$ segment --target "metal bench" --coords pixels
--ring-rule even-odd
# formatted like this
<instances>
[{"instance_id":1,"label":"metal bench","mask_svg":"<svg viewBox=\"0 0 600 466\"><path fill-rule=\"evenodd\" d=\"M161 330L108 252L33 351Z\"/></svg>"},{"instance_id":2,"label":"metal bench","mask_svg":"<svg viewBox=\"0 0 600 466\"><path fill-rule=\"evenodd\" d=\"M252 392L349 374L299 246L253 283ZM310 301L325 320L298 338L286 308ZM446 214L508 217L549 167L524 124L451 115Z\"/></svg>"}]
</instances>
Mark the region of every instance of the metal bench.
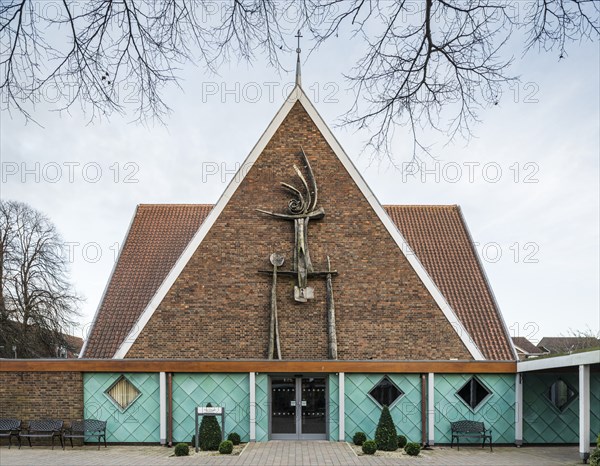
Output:
<instances>
[{"instance_id":1,"label":"metal bench","mask_svg":"<svg viewBox=\"0 0 600 466\"><path fill-rule=\"evenodd\" d=\"M11 439L13 436L17 438L20 447L20 442L19 433L21 429L21 421L16 419L0 419L0 437L7 437L9 444L9 450L12 445Z\"/></svg>"},{"instance_id":2,"label":"metal bench","mask_svg":"<svg viewBox=\"0 0 600 466\"><path fill-rule=\"evenodd\" d=\"M454 441L456 438L458 450L460 448L459 443L460 438L482 438L482 449L485 445L486 439L489 439L490 451L492 451L492 429L485 429L484 423L475 421L465 420L451 423L452 438L451 441L451 449L453 446Z\"/></svg>"},{"instance_id":3,"label":"metal bench","mask_svg":"<svg viewBox=\"0 0 600 466\"><path fill-rule=\"evenodd\" d=\"M105 448L106 448L106 426L107 422L93 419L85 419L71 422L70 428L64 430L62 435L63 437L63 449L65 448L66 440L68 437L73 449L73 438L80 438L84 439L87 437L97 437L98 441L98 449L100 449L101 438L103 439Z\"/></svg>"},{"instance_id":4,"label":"metal bench","mask_svg":"<svg viewBox=\"0 0 600 466\"><path fill-rule=\"evenodd\" d=\"M30 447L32 447L31 438L51 438L52 442L52 450L54 447L54 437L58 437L62 446L63 444L62 434L63 420L31 420L29 423L25 433L21 432L18 436L27 438Z\"/></svg>"}]
</instances>

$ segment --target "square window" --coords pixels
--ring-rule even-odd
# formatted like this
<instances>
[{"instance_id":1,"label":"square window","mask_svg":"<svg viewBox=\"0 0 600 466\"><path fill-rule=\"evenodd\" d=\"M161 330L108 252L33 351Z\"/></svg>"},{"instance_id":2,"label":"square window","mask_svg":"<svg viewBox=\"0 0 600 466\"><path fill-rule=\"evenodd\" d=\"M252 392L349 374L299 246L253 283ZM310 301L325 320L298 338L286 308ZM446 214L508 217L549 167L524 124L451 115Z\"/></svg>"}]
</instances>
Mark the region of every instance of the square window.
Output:
<instances>
[{"instance_id":1,"label":"square window","mask_svg":"<svg viewBox=\"0 0 600 466\"><path fill-rule=\"evenodd\" d=\"M381 406L386 406L390 407L393 403L405 393L399 388L386 376L385 376L369 391L369 395Z\"/></svg>"},{"instance_id":2,"label":"square window","mask_svg":"<svg viewBox=\"0 0 600 466\"><path fill-rule=\"evenodd\" d=\"M462 399L473 411L492 393L476 378L472 376L467 382L457 393L458 397Z\"/></svg>"},{"instance_id":3,"label":"square window","mask_svg":"<svg viewBox=\"0 0 600 466\"><path fill-rule=\"evenodd\" d=\"M563 380L559 378L548 389L546 393L546 397L555 408L562 412L577 396L577 392L573 387Z\"/></svg>"},{"instance_id":4,"label":"square window","mask_svg":"<svg viewBox=\"0 0 600 466\"><path fill-rule=\"evenodd\" d=\"M141 393L125 376L121 375L104 393L123 411L130 407L141 394Z\"/></svg>"}]
</instances>

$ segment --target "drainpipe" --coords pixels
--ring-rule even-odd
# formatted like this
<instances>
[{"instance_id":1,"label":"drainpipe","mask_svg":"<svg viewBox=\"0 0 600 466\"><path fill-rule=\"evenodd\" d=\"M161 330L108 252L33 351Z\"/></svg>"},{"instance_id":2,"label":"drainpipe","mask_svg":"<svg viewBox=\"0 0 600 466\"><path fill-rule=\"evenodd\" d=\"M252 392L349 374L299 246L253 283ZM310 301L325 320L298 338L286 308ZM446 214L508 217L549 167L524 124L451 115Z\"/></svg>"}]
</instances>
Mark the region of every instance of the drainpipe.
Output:
<instances>
[{"instance_id":1,"label":"drainpipe","mask_svg":"<svg viewBox=\"0 0 600 466\"><path fill-rule=\"evenodd\" d=\"M427 387L426 374L421 374L421 427L422 437L421 441L423 448L428 447L427 440L427 421L426 423L427 415L427 406L426 399Z\"/></svg>"},{"instance_id":2,"label":"drainpipe","mask_svg":"<svg viewBox=\"0 0 600 466\"><path fill-rule=\"evenodd\" d=\"M168 447L173 447L173 414L172 391L172 376L173 374L169 372L167 382L167 394L168 406L167 425L167 429Z\"/></svg>"}]
</instances>

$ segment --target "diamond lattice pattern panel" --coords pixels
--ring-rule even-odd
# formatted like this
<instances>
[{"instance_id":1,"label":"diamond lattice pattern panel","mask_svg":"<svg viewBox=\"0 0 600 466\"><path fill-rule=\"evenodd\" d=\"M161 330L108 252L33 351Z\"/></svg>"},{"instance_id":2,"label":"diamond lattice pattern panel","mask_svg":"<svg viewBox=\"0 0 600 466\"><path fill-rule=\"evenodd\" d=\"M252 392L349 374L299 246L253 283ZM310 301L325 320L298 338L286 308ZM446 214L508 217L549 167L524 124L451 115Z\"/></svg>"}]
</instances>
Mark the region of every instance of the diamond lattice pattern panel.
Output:
<instances>
[{"instance_id":1,"label":"diamond lattice pattern panel","mask_svg":"<svg viewBox=\"0 0 600 466\"><path fill-rule=\"evenodd\" d=\"M173 378L173 436L175 442L190 442L194 432L194 416L195 408L199 406L205 406L210 403L214 406L225 407L225 437L232 432L237 432L243 441L249 441L249 374L175 374Z\"/></svg>"},{"instance_id":2,"label":"diamond lattice pattern panel","mask_svg":"<svg viewBox=\"0 0 600 466\"><path fill-rule=\"evenodd\" d=\"M330 374L328 378L329 400L328 399L329 409L329 415L328 419L329 427L329 437L331 441L339 441L339 377L335 374Z\"/></svg>"},{"instance_id":3,"label":"diamond lattice pattern panel","mask_svg":"<svg viewBox=\"0 0 600 466\"><path fill-rule=\"evenodd\" d=\"M257 374L256 379L256 441L268 441L269 421L268 417L269 415L268 399L269 401L268 389L269 383L267 374Z\"/></svg>"},{"instance_id":4,"label":"diamond lattice pattern panel","mask_svg":"<svg viewBox=\"0 0 600 466\"><path fill-rule=\"evenodd\" d=\"M346 374L345 389L345 420L346 440L350 442L355 432L360 431L364 432L368 438L374 438L376 428L381 412L381 408L367 393L381 380L384 374ZM411 441L420 441L421 435L420 380L418 375L407 375L391 374L387 376L405 393L390 409L391 414L398 434L404 435Z\"/></svg>"},{"instance_id":5,"label":"diamond lattice pattern panel","mask_svg":"<svg viewBox=\"0 0 600 466\"><path fill-rule=\"evenodd\" d=\"M107 421L107 442L159 442L159 375L155 373L150 374L140 373L117 374L113 373L85 373L84 378L84 418L92 418ZM120 410L105 392L122 374L142 393L124 412Z\"/></svg>"},{"instance_id":6,"label":"diamond lattice pattern panel","mask_svg":"<svg viewBox=\"0 0 600 466\"><path fill-rule=\"evenodd\" d=\"M578 433L578 410L579 396L577 395L569 405L561 412L553 406L546 396L550 386L560 377L578 391L578 374L569 374L565 373L557 374L548 374L526 373L523 376L524 385L523 390L523 440L527 443L575 443L579 442Z\"/></svg>"},{"instance_id":7,"label":"diamond lattice pattern panel","mask_svg":"<svg viewBox=\"0 0 600 466\"><path fill-rule=\"evenodd\" d=\"M515 397L514 384L515 376L510 374L435 374L435 443L451 443L451 423L462 419L484 422L486 428L492 428L493 443L514 443L514 409ZM492 394L479 404L476 409L472 411L456 394L473 375L490 390Z\"/></svg>"},{"instance_id":8,"label":"diamond lattice pattern panel","mask_svg":"<svg viewBox=\"0 0 600 466\"><path fill-rule=\"evenodd\" d=\"M600 372L594 372L590 374L590 406L591 410L590 417L590 438L592 442L595 442L600 432Z\"/></svg>"}]
</instances>

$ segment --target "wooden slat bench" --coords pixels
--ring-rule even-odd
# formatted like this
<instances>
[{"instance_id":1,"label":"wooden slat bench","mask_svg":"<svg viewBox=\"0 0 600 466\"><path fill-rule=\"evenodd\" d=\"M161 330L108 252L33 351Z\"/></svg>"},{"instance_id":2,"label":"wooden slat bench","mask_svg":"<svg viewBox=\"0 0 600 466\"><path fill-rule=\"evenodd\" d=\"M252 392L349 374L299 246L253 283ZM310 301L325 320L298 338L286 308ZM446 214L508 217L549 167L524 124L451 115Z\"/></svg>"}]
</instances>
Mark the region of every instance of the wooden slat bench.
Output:
<instances>
[{"instance_id":1,"label":"wooden slat bench","mask_svg":"<svg viewBox=\"0 0 600 466\"><path fill-rule=\"evenodd\" d=\"M452 438L451 441L451 449L453 446L454 441L456 438L458 450L460 448L459 443L460 438L482 438L482 449L485 445L486 439L489 439L490 451L492 451L492 429L485 429L485 426L483 422L464 420L460 421L454 422L451 423Z\"/></svg>"},{"instance_id":2,"label":"wooden slat bench","mask_svg":"<svg viewBox=\"0 0 600 466\"><path fill-rule=\"evenodd\" d=\"M27 439L30 447L32 447L31 438L51 438L52 442L52 450L54 447L54 437L58 437L61 443L61 447L63 444L62 434L63 420L33 420L29 422L26 432L22 432L18 435Z\"/></svg>"}]
</instances>

